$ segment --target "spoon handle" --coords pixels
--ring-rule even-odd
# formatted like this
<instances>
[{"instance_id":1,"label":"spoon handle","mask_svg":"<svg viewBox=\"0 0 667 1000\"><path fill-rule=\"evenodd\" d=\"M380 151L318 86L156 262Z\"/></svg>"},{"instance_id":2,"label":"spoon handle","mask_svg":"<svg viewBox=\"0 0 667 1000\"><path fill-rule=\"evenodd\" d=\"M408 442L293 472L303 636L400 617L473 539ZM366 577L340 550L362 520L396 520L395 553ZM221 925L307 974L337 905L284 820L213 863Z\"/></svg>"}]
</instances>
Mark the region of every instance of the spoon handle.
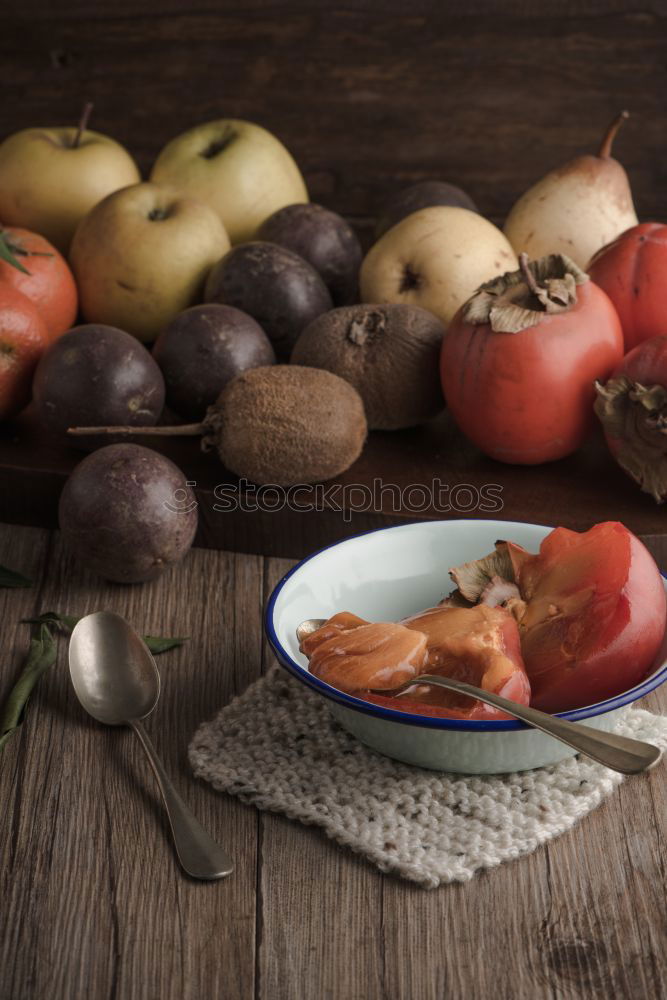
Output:
<instances>
[{"instance_id":1,"label":"spoon handle","mask_svg":"<svg viewBox=\"0 0 667 1000\"><path fill-rule=\"evenodd\" d=\"M159 757L142 724L133 720L130 724L140 741L148 757L157 780L168 816L178 857L183 868L192 877L205 880L221 878L233 872L233 865L226 853L206 832L177 792L166 772Z\"/></svg>"},{"instance_id":2,"label":"spoon handle","mask_svg":"<svg viewBox=\"0 0 667 1000\"><path fill-rule=\"evenodd\" d=\"M465 694L498 708L533 727L555 738L613 770L626 774L638 774L653 766L661 758L661 750L651 744L613 733L598 730L580 723L569 721L511 701L463 682L438 676L423 675L410 682L410 686L416 683L433 685Z\"/></svg>"}]
</instances>

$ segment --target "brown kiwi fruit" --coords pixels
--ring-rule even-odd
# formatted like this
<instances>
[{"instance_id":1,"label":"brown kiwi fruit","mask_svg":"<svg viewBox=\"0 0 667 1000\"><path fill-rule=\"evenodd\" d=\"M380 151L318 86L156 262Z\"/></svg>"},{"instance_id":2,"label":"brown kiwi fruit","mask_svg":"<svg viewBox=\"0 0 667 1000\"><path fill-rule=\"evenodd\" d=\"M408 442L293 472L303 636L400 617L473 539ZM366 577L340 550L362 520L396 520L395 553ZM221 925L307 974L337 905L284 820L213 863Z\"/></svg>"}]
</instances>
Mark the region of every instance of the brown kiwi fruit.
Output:
<instances>
[{"instance_id":1,"label":"brown kiwi fruit","mask_svg":"<svg viewBox=\"0 0 667 1000\"><path fill-rule=\"evenodd\" d=\"M360 455L367 433L367 425L362 401L356 390L341 378L319 369L297 366L280 365L257 368L241 373L224 389L208 419L215 429L215 446L225 466L233 472L256 483L273 483L285 486L297 483L310 483L331 479L346 470Z\"/></svg>"},{"instance_id":2,"label":"brown kiwi fruit","mask_svg":"<svg viewBox=\"0 0 667 1000\"><path fill-rule=\"evenodd\" d=\"M438 414L444 406L439 371L439 356L445 327L436 316L421 307L405 304L362 304L335 309L313 320L305 329L296 343L291 356L291 363L324 369L343 378L356 388L363 400L369 429L395 430L420 424Z\"/></svg>"},{"instance_id":3,"label":"brown kiwi fruit","mask_svg":"<svg viewBox=\"0 0 667 1000\"><path fill-rule=\"evenodd\" d=\"M359 394L348 382L325 370L294 365L273 365L247 369L228 383L201 423L167 427L140 428L130 427L95 428L95 433L131 434L171 436L201 435L204 450L216 449L226 469L257 484L273 484L285 487L302 483L315 483L336 477L354 463L361 453L367 434L367 423L362 400ZM91 433L92 428L74 428L69 431L74 434Z\"/></svg>"}]
</instances>

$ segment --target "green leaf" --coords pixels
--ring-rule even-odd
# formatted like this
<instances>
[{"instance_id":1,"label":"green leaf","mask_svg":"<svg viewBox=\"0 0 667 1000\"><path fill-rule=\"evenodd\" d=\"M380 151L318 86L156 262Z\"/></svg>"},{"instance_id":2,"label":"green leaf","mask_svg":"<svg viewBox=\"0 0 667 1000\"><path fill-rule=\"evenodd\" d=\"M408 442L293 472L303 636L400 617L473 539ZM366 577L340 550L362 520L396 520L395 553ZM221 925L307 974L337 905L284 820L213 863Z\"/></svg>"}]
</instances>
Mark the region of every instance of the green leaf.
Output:
<instances>
[{"instance_id":1,"label":"green leaf","mask_svg":"<svg viewBox=\"0 0 667 1000\"><path fill-rule=\"evenodd\" d=\"M80 619L76 616L60 614L55 612L46 612L36 618L23 619L23 623L36 624L45 624L57 629L68 636ZM187 641L189 637L168 637L144 636L144 641L152 653L157 655L182 645Z\"/></svg>"},{"instance_id":2,"label":"green leaf","mask_svg":"<svg viewBox=\"0 0 667 1000\"><path fill-rule=\"evenodd\" d=\"M21 619L22 623L39 625L45 624L69 635L79 620L77 616L62 615L58 613L49 611L42 614L35 618L29 618Z\"/></svg>"},{"instance_id":3,"label":"green leaf","mask_svg":"<svg viewBox=\"0 0 667 1000\"><path fill-rule=\"evenodd\" d=\"M0 565L0 587L17 588L23 588L32 586L32 581L20 573Z\"/></svg>"},{"instance_id":4,"label":"green leaf","mask_svg":"<svg viewBox=\"0 0 667 1000\"><path fill-rule=\"evenodd\" d=\"M31 272L24 267L13 253L9 245L6 234L0 232L0 260L5 261L23 273L29 275Z\"/></svg>"},{"instance_id":5,"label":"green leaf","mask_svg":"<svg viewBox=\"0 0 667 1000\"><path fill-rule=\"evenodd\" d=\"M173 648L179 647L188 641L189 637L166 637L144 636L144 641L151 652L156 655L167 651Z\"/></svg>"},{"instance_id":6,"label":"green leaf","mask_svg":"<svg viewBox=\"0 0 667 1000\"><path fill-rule=\"evenodd\" d=\"M55 663L57 652L57 644L46 624L41 624L37 635L31 639L29 650L23 669L10 693L6 702L0 713L0 750L2 750L8 741L24 721L26 705L34 688L44 672Z\"/></svg>"}]
</instances>

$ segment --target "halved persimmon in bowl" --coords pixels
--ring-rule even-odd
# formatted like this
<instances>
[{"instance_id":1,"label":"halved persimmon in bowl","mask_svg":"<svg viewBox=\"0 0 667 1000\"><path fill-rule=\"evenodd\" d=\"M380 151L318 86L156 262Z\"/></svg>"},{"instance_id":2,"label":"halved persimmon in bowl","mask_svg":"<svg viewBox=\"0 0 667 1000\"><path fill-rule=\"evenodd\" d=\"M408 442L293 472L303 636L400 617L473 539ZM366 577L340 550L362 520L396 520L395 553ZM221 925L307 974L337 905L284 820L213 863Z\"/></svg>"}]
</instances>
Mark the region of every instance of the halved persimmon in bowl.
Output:
<instances>
[{"instance_id":1,"label":"halved persimmon in bowl","mask_svg":"<svg viewBox=\"0 0 667 1000\"><path fill-rule=\"evenodd\" d=\"M384 529L342 541L300 562L276 587L267 606L265 624L268 638L280 663L326 702L339 722L362 741L382 753L419 766L464 773L498 773L533 768L558 761L572 753L559 742L479 703L433 687L415 687L397 696L382 693L425 671L458 677L514 700L610 731L628 706L667 679L666 586L649 552L624 526L611 521L583 533L515 522L463 520L420 523ZM300 650L295 630L303 620L317 617L328 623Z\"/></svg>"}]
</instances>

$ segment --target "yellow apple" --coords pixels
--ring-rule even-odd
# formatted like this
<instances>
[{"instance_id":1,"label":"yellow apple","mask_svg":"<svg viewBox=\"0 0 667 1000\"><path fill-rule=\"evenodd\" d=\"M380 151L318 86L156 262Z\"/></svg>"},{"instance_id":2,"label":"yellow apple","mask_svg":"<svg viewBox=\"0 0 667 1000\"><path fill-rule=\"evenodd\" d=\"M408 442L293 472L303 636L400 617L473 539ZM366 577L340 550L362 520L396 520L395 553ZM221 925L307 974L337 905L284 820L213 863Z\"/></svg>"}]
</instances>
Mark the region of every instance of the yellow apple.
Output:
<instances>
[{"instance_id":1,"label":"yellow apple","mask_svg":"<svg viewBox=\"0 0 667 1000\"><path fill-rule=\"evenodd\" d=\"M359 283L363 302L402 302L428 309L447 325L458 309L484 282L519 266L516 254L503 234L491 222L469 209L450 205L437 205L408 215L385 233L368 252L361 267Z\"/></svg>"},{"instance_id":2,"label":"yellow apple","mask_svg":"<svg viewBox=\"0 0 667 1000\"><path fill-rule=\"evenodd\" d=\"M11 135L0 144L0 219L3 224L20 226L42 234L61 251L66 254L78 223L99 201L120 188L137 183L140 179L139 170L128 152L114 140L100 133L63 126L47 128L30 128Z\"/></svg>"},{"instance_id":3,"label":"yellow apple","mask_svg":"<svg viewBox=\"0 0 667 1000\"><path fill-rule=\"evenodd\" d=\"M434 206L412 213L388 230L369 251L362 265L360 276L361 297L364 302L414 304L431 311L447 325L458 309L485 281L518 267L517 257L505 236L490 222L472 210L453 206Z\"/></svg>"},{"instance_id":4,"label":"yellow apple","mask_svg":"<svg viewBox=\"0 0 667 1000\"><path fill-rule=\"evenodd\" d=\"M218 212L233 243L244 242L252 238L261 224L278 209L290 204L309 202L308 193L302 176L291 155L278 139L262 127L247 121L232 119L221 119L194 128L173 139L160 153L153 167L150 180L176 188L207 203Z\"/></svg>"},{"instance_id":5,"label":"yellow apple","mask_svg":"<svg viewBox=\"0 0 667 1000\"><path fill-rule=\"evenodd\" d=\"M119 327L145 342L153 340L178 313L199 300L208 271L230 248L229 238L217 214L207 205L169 189L150 183L140 183L118 191L101 201L78 226L72 243L70 261L78 286L81 312L87 321Z\"/></svg>"},{"instance_id":6,"label":"yellow apple","mask_svg":"<svg viewBox=\"0 0 667 1000\"><path fill-rule=\"evenodd\" d=\"M506 238L491 222L469 209L448 205L438 205L410 214L386 232L368 252L361 267L360 280L361 297L364 302L403 302L430 310L447 326L458 309L485 281L518 267L517 257Z\"/></svg>"}]
</instances>

